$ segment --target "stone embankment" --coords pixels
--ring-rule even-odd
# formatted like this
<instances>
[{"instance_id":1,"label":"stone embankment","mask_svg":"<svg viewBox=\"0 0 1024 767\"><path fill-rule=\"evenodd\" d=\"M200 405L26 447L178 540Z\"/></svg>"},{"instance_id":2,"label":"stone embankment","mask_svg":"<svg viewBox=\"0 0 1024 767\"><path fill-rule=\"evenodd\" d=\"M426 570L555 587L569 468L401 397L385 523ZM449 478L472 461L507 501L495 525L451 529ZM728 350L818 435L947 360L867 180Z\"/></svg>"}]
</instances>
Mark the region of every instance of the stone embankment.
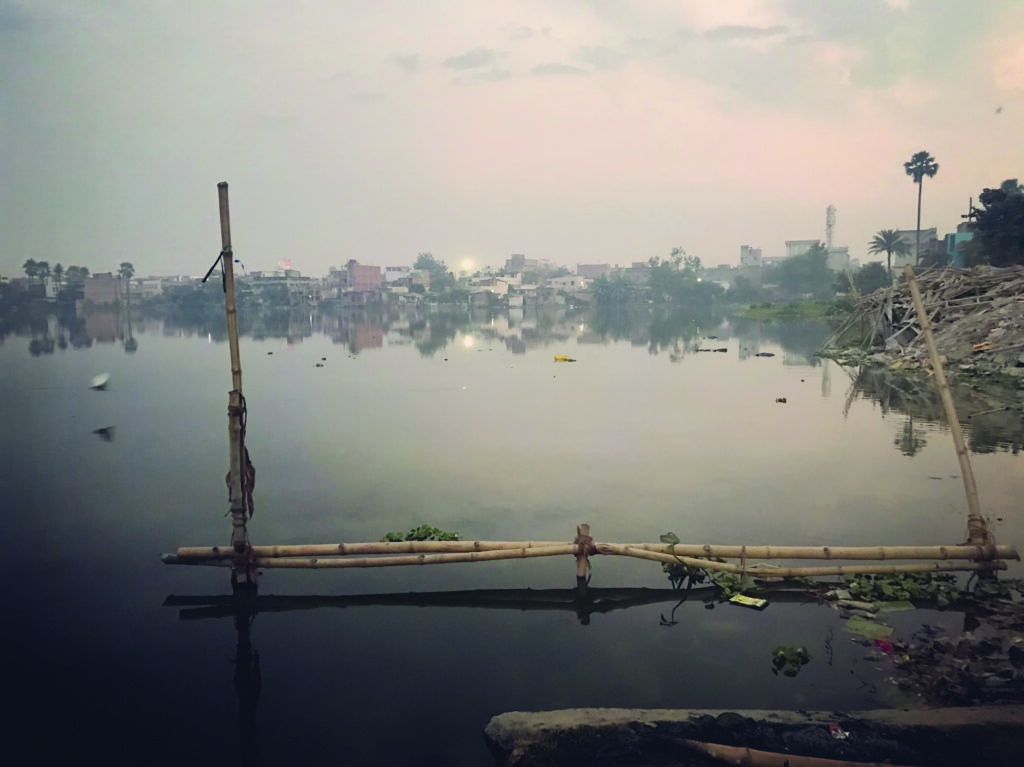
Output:
<instances>
[{"instance_id":1,"label":"stone embankment","mask_svg":"<svg viewBox=\"0 0 1024 767\"><path fill-rule=\"evenodd\" d=\"M540 712L511 712L494 717L484 730L499 764L511 767L633 765L692 767L727 764L794 765L926 765L945 766L1018 764L1024 735L1024 706L997 706L930 710L888 710L857 712L587 709Z\"/></svg>"},{"instance_id":2,"label":"stone embankment","mask_svg":"<svg viewBox=\"0 0 1024 767\"><path fill-rule=\"evenodd\" d=\"M946 269L924 271L917 276L925 310L932 324L937 347L944 358L946 372L956 374L1005 376L1024 386L1024 266L1006 268ZM845 364L865 364L886 365L896 369L911 370L930 367L921 325L906 282L902 281L891 288L884 288L862 297L852 313L829 341L823 354Z\"/></svg>"}]
</instances>

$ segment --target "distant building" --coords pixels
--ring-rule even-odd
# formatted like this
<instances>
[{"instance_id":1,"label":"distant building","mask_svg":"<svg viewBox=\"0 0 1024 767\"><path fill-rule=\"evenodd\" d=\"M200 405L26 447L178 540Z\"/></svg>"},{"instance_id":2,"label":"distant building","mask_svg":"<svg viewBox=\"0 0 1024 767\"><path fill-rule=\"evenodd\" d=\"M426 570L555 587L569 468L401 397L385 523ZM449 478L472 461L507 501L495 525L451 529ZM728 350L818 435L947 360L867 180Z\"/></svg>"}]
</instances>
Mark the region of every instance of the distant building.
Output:
<instances>
[{"instance_id":1,"label":"distant building","mask_svg":"<svg viewBox=\"0 0 1024 767\"><path fill-rule=\"evenodd\" d=\"M535 271L548 269L552 269L553 265L551 261L547 259L536 259L528 258L523 254L513 254L505 261L505 270L511 272Z\"/></svg>"},{"instance_id":2,"label":"distant building","mask_svg":"<svg viewBox=\"0 0 1024 767\"><path fill-rule=\"evenodd\" d=\"M114 303L120 299L121 287L121 280L108 272L95 274L85 279L83 286L83 299L94 304L103 304Z\"/></svg>"},{"instance_id":3,"label":"distant building","mask_svg":"<svg viewBox=\"0 0 1024 767\"><path fill-rule=\"evenodd\" d=\"M762 266L762 249L753 247L746 245L742 245L740 249L740 267L758 267Z\"/></svg>"},{"instance_id":4,"label":"distant building","mask_svg":"<svg viewBox=\"0 0 1024 767\"><path fill-rule=\"evenodd\" d=\"M384 282L388 284L403 280L407 280L411 277L412 268L408 266L388 266L384 268L383 276Z\"/></svg>"},{"instance_id":5,"label":"distant building","mask_svg":"<svg viewBox=\"0 0 1024 767\"><path fill-rule=\"evenodd\" d=\"M901 268L906 265L916 265L917 259L914 252L916 237L916 229L899 230L899 234L902 240L907 247L908 251L908 255L904 256L898 256L894 254L892 260L892 265L894 269ZM920 238L921 254L923 255L929 252L930 246L930 241L938 239L936 226L929 228L920 230Z\"/></svg>"},{"instance_id":6,"label":"distant building","mask_svg":"<svg viewBox=\"0 0 1024 767\"><path fill-rule=\"evenodd\" d=\"M964 246L969 242L974 239L974 232L971 228L971 223L963 222L957 226L957 232L946 234L944 239L945 251L947 258L947 263L951 266L961 268L965 267L966 263L963 250Z\"/></svg>"},{"instance_id":7,"label":"distant building","mask_svg":"<svg viewBox=\"0 0 1024 767\"><path fill-rule=\"evenodd\" d=\"M577 267L577 274L585 279L592 280L602 277L608 277L611 273L611 266L608 264L579 264Z\"/></svg>"},{"instance_id":8,"label":"distant building","mask_svg":"<svg viewBox=\"0 0 1024 767\"><path fill-rule=\"evenodd\" d=\"M830 247L827 252L827 265L830 270L841 272L850 271L850 259L848 246Z\"/></svg>"},{"instance_id":9,"label":"distant building","mask_svg":"<svg viewBox=\"0 0 1024 767\"><path fill-rule=\"evenodd\" d=\"M381 283L381 268L377 266L372 266L360 264L354 260L350 260L346 266L348 279L347 284L347 290L357 292L366 292L379 290Z\"/></svg>"},{"instance_id":10,"label":"distant building","mask_svg":"<svg viewBox=\"0 0 1024 767\"><path fill-rule=\"evenodd\" d=\"M578 275L568 275L548 279L547 286L557 290L585 290L588 284L587 279Z\"/></svg>"},{"instance_id":11,"label":"distant building","mask_svg":"<svg viewBox=\"0 0 1024 767\"><path fill-rule=\"evenodd\" d=\"M809 240L791 240L785 242L786 248L786 259L806 254L810 249L816 245L820 244L820 240L815 239Z\"/></svg>"}]
</instances>

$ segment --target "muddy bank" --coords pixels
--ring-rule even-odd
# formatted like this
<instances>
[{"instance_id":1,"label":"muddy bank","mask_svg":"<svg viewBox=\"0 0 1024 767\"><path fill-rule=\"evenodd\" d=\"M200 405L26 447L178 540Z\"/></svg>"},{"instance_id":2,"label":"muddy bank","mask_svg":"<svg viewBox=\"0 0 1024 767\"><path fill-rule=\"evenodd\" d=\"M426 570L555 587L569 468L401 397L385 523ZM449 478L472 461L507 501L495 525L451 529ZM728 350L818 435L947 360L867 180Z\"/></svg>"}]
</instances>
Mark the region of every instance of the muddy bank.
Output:
<instances>
[{"instance_id":1,"label":"muddy bank","mask_svg":"<svg viewBox=\"0 0 1024 767\"><path fill-rule=\"evenodd\" d=\"M922 710L885 710L849 712L598 709L575 709L545 712L510 712L493 718L484 731L498 764L521 767L629 765L719 765L726 763L699 752L688 741L734 746L789 756L798 755L839 760L941 767L960 767L967 764L1005 765L1018 764L1024 737L1024 706L1008 706Z\"/></svg>"}]
</instances>

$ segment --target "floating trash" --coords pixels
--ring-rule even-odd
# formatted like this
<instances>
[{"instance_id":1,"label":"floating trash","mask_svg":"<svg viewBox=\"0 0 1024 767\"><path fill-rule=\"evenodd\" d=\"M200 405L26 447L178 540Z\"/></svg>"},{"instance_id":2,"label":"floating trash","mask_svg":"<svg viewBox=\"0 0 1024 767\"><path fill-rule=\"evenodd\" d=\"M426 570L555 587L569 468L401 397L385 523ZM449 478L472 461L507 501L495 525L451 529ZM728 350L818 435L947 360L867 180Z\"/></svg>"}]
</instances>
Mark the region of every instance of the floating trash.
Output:
<instances>
[{"instance_id":1,"label":"floating trash","mask_svg":"<svg viewBox=\"0 0 1024 767\"><path fill-rule=\"evenodd\" d=\"M110 373L101 373L92 378L90 385L90 388L94 390L105 390L109 384L110 378Z\"/></svg>"}]
</instances>

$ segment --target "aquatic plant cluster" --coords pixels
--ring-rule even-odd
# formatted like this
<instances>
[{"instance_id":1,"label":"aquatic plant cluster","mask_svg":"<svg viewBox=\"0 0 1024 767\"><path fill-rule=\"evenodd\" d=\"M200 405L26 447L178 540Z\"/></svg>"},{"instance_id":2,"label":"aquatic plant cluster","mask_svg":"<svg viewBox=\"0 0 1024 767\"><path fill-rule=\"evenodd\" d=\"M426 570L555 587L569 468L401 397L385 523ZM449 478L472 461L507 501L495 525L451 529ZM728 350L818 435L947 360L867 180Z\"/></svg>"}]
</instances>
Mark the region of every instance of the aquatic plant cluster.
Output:
<instances>
[{"instance_id":1,"label":"aquatic plant cluster","mask_svg":"<svg viewBox=\"0 0 1024 767\"><path fill-rule=\"evenodd\" d=\"M456 541L461 540L461 535L456 532L450 532L427 524L423 524L418 527L412 528L408 533L392 532L386 533L380 540L384 542L427 541Z\"/></svg>"}]
</instances>

